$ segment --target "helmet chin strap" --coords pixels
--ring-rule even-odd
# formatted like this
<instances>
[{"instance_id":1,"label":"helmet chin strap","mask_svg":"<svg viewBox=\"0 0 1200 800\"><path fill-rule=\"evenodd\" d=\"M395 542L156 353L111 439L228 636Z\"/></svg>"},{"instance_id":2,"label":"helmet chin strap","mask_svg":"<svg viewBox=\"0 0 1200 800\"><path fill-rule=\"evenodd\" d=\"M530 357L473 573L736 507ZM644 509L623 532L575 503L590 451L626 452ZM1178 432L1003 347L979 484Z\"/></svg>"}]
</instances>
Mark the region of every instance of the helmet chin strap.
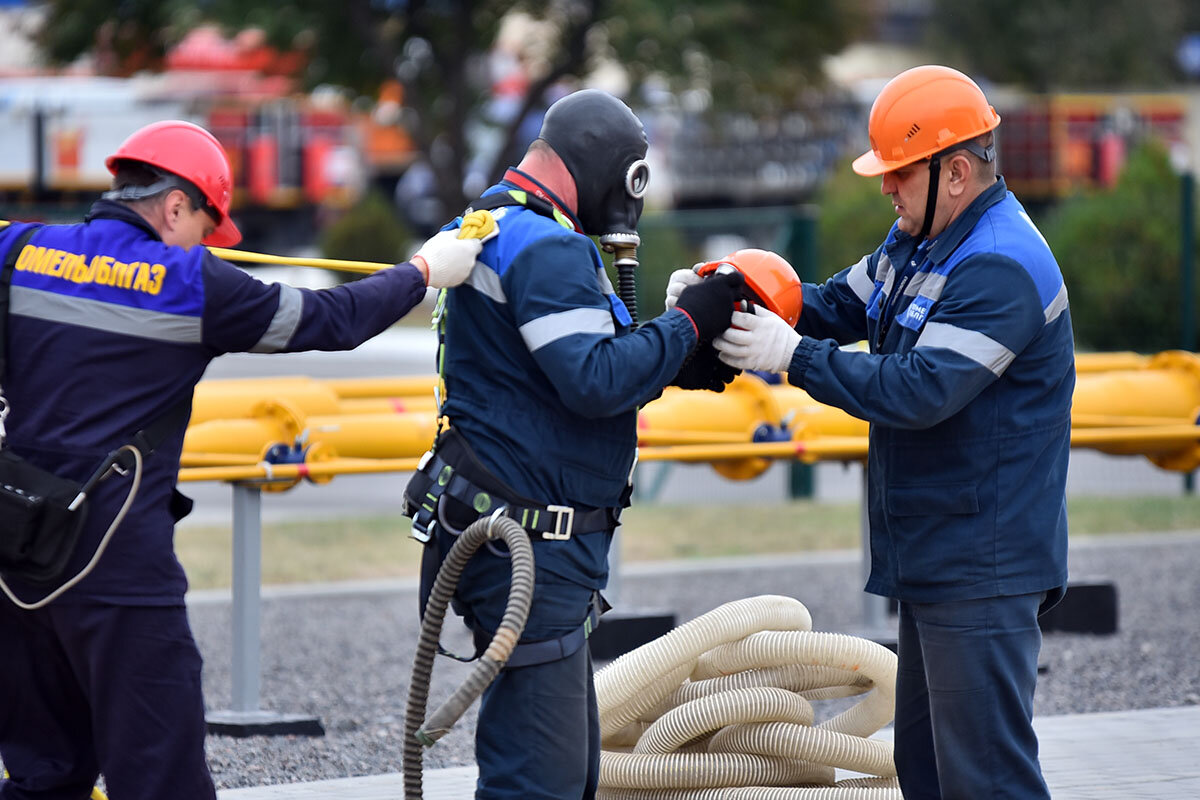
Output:
<instances>
[{"instance_id":1,"label":"helmet chin strap","mask_svg":"<svg viewBox=\"0 0 1200 800\"><path fill-rule=\"evenodd\" d=\"M936 204L940 171L940 154L935 154L930 158L929 169L930 173L926 206L922 228L918 236L918 241L923 241L930 233L936 209Z\"/></svg>"}]
</instances>

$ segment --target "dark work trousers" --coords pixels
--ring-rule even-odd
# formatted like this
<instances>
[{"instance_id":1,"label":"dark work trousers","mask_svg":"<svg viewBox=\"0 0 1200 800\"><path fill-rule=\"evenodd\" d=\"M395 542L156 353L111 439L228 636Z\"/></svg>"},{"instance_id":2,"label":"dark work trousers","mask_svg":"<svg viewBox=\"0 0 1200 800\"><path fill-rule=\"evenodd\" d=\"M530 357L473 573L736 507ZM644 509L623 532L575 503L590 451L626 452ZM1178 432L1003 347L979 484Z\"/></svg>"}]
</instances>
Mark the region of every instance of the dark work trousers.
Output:
<instances>
[{"instance_id":1,"label":"dark work trousers","mask_svg":"<svg viewBox=\"0 0 1200 800\"><path fill-rule=\"evenodd\" d=\"M0 597L0 757L13 778L0 783L0 800L86 800L99 773L104 773L109 800L213 800L216 792L204 758L205 717L201 686L201 658L192 636L184 607L149 607L55 603L36 611L23 611Z\"/></svg>"},{"instance_id":2,"label":"dark work trousers","mask_svg":"<svg viewBox=\"0 0 1200 800\"><path fill-rule=\"evenodd\" d=\"M900 603L895 738L895 762L905 800L1050 799L1038 762L1038 744L1031 720L1041 636L1036 615L1045 593L930 604Z\"/></svg>"},{"instance_id":3,"label":"dark work trousers","mask_svg":"<svg viewBox=\"0 0 1200 800\"><path fill-rule=\"evenodd\" d=\"M592 800L596 792L600 752L600 729L589 648L586 643L567 658L542 664L503 670L482 695L476 730L476 758L479 770L476 800ZM531 612L520 641L524 643L558 638L579 629L591 610L593 589L564 579L536 565L548 542L534 544L536 580ZM494 554L484 547L470 560L460 579L454 606L475 628L494 633L506 606L511 571L509 559Z\"/></svg>"}]
</instances>

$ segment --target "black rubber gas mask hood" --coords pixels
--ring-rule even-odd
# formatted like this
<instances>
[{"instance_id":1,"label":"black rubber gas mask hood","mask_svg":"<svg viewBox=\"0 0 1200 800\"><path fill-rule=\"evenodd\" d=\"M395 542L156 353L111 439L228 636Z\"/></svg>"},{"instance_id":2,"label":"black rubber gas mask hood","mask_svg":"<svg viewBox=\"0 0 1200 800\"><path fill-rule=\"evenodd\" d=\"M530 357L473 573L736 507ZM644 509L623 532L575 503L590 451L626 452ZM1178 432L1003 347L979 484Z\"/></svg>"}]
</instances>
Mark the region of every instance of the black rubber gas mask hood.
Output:
<instances>
[{"instance_id":1,"label":"black rubber gas mask hood","mask_svg":"<svg viewBox=\"0 0 1200 800\"><path fill-rule=\"evenodd\" d=\"M539 137L548 143L562 160L575 181L577 194L577 217L587 235L636 234L650 172L645 160L648 145L642 123L622 101L605 92L597 90L583 90L571 94L554 103L546 113Z\"/></svg>"}]
</instances>

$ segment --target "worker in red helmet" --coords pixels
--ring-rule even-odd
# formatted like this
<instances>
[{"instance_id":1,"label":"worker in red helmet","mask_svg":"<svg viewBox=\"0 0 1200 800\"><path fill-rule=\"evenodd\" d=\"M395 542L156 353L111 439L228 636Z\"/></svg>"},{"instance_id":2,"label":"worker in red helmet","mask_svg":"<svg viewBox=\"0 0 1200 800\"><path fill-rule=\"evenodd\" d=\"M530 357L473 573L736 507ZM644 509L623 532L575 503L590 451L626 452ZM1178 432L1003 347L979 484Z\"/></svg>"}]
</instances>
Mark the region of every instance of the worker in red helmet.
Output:
<instances>
[{"instance_id":1,"label":"worker in red helmet","mask_svg":"<svg viewBox=\"0 0 1200 800\"><path fill-rule=\"evenodd\" d=\"M869 119L870 149L852 163L857 174L881 178L881 191L893 205L897 220L878 249L820 285L804 285L804 309L795 327L761 306L753 314L738 312L714 345L730 367L781 372L816 399L871 422L867 469L871 571L865 590L899 600L895 761L904 798L1048 798L1031 721L1041 638L1036 616L1062 596L1068 576L1065 495L1074 371L1073 340L1066 288L1051 249L996 171L994 133L1001 120L976 83L958 70L932 65L907 70L888 83L874 102ZM866 339L870 351L839 347Z\"/></svg>"},{"instance_id":2,"label":"worker in red helmet","mask_svg":"<svg viewBox=\"0 0 1200 800\"><path fill-rule=\"evenodd\" d=\"M264 284L197 245L234 245L241 237L230 216L231 170L223 149L210 132L188 122L167 120L135 131L107 161L114 182L80 225L13 224L0 231L0 299L0 333L0 354L0 448L62 479L83 483L92 475L108 474L90 492L79 538L59 565L39 556L64 528L38 528L38 543L25 558L8 541L14 505L5 505L0 520L0 575L7 598L0 598L0 756L11 777L0 782L2 800L86 798L100 773L113 800L214 800L215 790L205 761L201 658L189 629L184 601L187 579L173 551L174 524L192 505L175 487L194 388L212 359L221 353L351 349L384 330L416 305L428 287L454 286L467 278L482 247L480 239L439 232L411 259L356 282L320 291ZM106 455L126 445L112 471Z\"/></svg>"}]
</instances>

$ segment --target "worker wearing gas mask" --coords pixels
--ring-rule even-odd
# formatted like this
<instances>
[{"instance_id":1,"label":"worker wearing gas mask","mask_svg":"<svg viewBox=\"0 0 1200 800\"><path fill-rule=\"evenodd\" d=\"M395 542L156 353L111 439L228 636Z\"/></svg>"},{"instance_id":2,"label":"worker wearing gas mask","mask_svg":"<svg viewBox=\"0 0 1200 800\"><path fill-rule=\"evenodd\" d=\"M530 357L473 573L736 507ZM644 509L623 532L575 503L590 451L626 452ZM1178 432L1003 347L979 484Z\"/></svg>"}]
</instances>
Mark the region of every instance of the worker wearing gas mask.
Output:
<instances>
[{"instance_id":1,"label":"worker wearing gas mask","mask_svg":"<svg viewBox=\"0 0 1200 800\"><path fill-rule=\"evenodd\" d=\"M868 467L871 572L865 590L900 600L895 757L902 792L909 800L941 798L1048 798L1031 721L1041 637L1036 615L1061 598L1067 579L1067 527L1065 495L1074 371L1073 340L1066 288L1055 258L1028 215L996 172L993 132L1001 120L973 80L947 67L923 66L902 73L884 86L868 117L871 149L853 162L858 174L882 177L881 192L890 197L898 218L877 250L820 285L805 285L803 311L795 328L761 307L754 314L734 313L733 327L715 342L723 360L738 368L780 372L819 401L871 422ZM838 347L866 339L870 352Z\"/></svg>"},{"instance_id":2,"label":"worker wearing gas mask","mask_svg":"<svg viewBox=\"0 0 1200 800\"><path fill-rule=\"evenodd\" d=\"M205 714L201 688L201 659L188 624L184 601L187 579L173 551L174 523L189 511L192 502L174 490L193 389L211 360L221 353L351 349L387 328L424 298L427 286L444 287L465 280L483 244L441 232L423 245L412 260L350 284L318 291L262 283L197 245L232 246L242 237L229 215L232 185L230 165L220 143L205 129L180 120L155 123L133 133L107 161L114 184L79 225L16 225L0 230L0 262L12 271L3 395L5 447L58 477L83 482L111 450L132 443L139 453L91 491L80 540L59 578L31 583L10 571L3 574L17 602L0 596L0 757L12 778L0 781L0 799L85 798L101 772L113 800L213 800L216 794L205 760ZM136 483L134 499L90 572L84 569ZM58 591L82 573L84 577L43 608L25 610Z\"/></svg>"},{"instance_id":3,"label":"worker wearing gas mask","mask_svg":"<svg viewBox=\"0 0 1200 800\"><path fill-rule=\"evenodd\" d=\"M742 284L741 275L717 276L682 293L674 309L635 329L627 301L614 292L591 234L623 247L634 242L647 181L647 141L641 122L623 102L602 91L586 90L567 95L549 108L539 135L520 162L471 206L492 209L502 230L486 245L467 283L446 293L442 360L446 394L440 411L448 424L406 491L415 537L426 542L423 583L427 589L456 536L474 520L500 509L526 528L533 545L536 568L535 594L525 631L506 667L483 695L477 724L478 798L591 798L595 791L600 752L599 728L587 636L594 624L608 571L608 549L623 506L628 505L636 448L637 410L673 381L698 388L722 388L736 372L701 351L680 370L701 341L711 341L727 327ZM493 545L480 550L469 562L458 583L453 605L485 644L496 630L505 608L510 572L507 554Z\"/></svg>"}]
</instances>

